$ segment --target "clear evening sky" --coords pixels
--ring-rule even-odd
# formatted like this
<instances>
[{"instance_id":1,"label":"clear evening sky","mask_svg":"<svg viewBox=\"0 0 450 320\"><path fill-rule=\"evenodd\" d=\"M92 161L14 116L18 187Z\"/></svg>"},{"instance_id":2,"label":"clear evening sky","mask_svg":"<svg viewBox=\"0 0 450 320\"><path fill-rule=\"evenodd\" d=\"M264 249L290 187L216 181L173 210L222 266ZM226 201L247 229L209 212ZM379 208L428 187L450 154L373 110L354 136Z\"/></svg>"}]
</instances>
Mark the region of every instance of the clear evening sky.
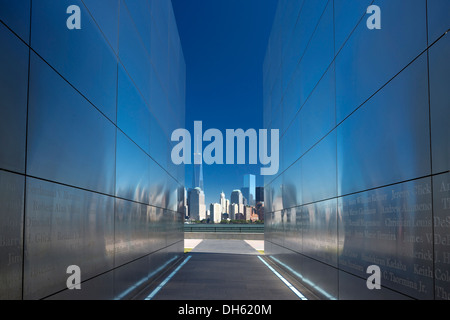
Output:
<instances>
[{"instance_id":1,"label":"clear evening sky","mask_svg":"<svg viewBox=\"0 0 450 320\"><path fill-rule=\"evenodd\" d=\"M263 129L263 91L262 84L263 64L278 0L172 0L186 64L186 128L193 134L193 121L203 121L203 131L212 128L220 129L225 139L225 129ZM263 186L263 178L259 175L261 165L214 165L210 166L203 164L204 184L207 209L210 203L219 202L219 194L223 190L229 200L232 190L243 187L243 175L250 173L257 177L257 186ZM193 166L186 166L186 187L191 187ZM203 148L209 143L205 141Z\"/></svg>"}]
</instances>

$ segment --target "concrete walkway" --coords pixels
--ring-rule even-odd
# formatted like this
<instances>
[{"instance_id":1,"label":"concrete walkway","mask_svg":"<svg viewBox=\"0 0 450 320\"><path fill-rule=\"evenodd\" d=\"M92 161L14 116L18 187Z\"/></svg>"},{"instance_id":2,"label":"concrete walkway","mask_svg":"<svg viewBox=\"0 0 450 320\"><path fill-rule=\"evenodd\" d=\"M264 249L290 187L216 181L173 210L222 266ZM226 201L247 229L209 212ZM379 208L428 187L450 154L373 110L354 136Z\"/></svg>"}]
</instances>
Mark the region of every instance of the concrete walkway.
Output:
<instances>
[{"instance_id":1,"label":"concrete walkway","mask_svg":"<svg viewBox=\"0 0 450 320\"><path fill-rule=\"evenodd\" d=\"M243 301L264 300L299 300L298 296L293 293L259 258L260 253L254 248L261 249L261 242L248 242L241 240L204 240L185 244L188 246L194 246L193 250L185 255L187 257L192 256L152 298L152 300L239 300Z\"/></svg>"}]
</instances>

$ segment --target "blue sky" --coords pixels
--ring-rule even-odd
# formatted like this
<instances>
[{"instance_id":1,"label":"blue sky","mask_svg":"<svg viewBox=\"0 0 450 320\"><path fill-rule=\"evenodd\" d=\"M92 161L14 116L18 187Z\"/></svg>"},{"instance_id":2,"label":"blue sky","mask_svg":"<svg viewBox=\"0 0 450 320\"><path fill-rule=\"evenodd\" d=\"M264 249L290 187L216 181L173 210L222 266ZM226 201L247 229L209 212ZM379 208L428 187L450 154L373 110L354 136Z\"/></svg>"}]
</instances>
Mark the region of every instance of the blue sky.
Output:
<instances>
[{"instance_id":1,"label":"blue sky","mask_svg":"<svg viewBox=\"0 0 450 320\"><path fill-rule=\"evenodd\" d=\"M174 10L185 58L187 75L186 82L186 128L193 134L193 121L203 121L203 131L212 128L219 129L225 135L225 129L259 129L263 128L262 82L263 63L278 0L172 0ZM243 187L243 176L249 173L257 175L257 186L262 186L263 180L259 173L260 165L204 165L204 178L206 201L208 208L210 203L219 201L219 194L223 190L229 200L232 190ZM192 177L192 166L186 166L186 186L190 188Z\"/></svg>"}]
</instances>

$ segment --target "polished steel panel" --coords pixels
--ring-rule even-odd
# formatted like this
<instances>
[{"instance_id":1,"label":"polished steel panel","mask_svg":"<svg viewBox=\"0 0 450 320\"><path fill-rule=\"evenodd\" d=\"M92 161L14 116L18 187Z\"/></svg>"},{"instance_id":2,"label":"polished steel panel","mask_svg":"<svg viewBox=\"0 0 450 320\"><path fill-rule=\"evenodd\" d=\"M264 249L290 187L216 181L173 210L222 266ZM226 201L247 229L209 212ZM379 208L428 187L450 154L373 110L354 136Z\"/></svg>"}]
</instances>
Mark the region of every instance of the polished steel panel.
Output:
<instances>
[{"instance_id":1,"label":"polished steel panel","mask_svg":"<svg viewBox=\"0 0 450 320\"><path fill-rule=\"evenodd\" d=\"M283 175L281 175L274 179L271 183L271 198L272 206L271 211L279 211L283 209L284 208L283 199L284 190L283 181Z\"/></svg>"},{"instance_id":2,"label":"polished steel panel","mask_svg":"<svg viewBox=\"0 0 450 320\"><path fill-rule=\"evenodd\" d=\"M7 48L0 53L0 92L3 96L0 114L0 121L3 138L0 142L0 204L3 217L0 221L0 297L7 299L104 299L129 298L129 288L137 288L141 280L154 279L158 270L183 252L183 214L178 212L178 190L184 179L183 169L170 164L170 146L168 138L172 130L184 125L185 67L182 50L170 1L112 0L34 1L31 12L30 0L6 1L0 3L0 40ZM81 267L82 290L66 290L67 268L70 264ZM81 30L69 30L66 26L68 5L78 5L81 9ZM3 170L27 173L27 177L14 175ZM29 69L29 49L24 43L30 42L31 53Z\"/></svg>"},{"instance_id":3,"label":"polished steel panel","mask_svg":"<svg viewBox=\"0 0 450 320\"><path fill-rule=\"evenodd\" d=\"M300 158L301 154L301 116L301 112L295 116L290 124L289 128L285 131L280 141L280 165L279 172L282 172L287 169L296 161Z\"/></svg>"},{"instance_id":4,"label":"polished steel panel","mask_svg":"<svg viewBox=\"0 0 450 320\"><path fill-rule=\"evenodd\" d=\"M29 44L30 24L30 18L31 0L15 0L17 1L2 0L0 3L0 20L4 23L25 42Z\"/></svg>"},{"instance_id":5,"label":"polished steel panel","mask_svg":"<svg viewBox=\"0 0 450 320\"><path fill-rule=\"evenodd\" d=\"M303 256L303 267L299 272L301 273L306 284L310 286L312 290L316 291L318 295L324 299L329 299L333 300L338 298L339 281L338 276L338 269L327 264L322 263L314 259L312 259L306 256Z\"/></svg>"},{"instance_id":6,"label":"polished steel panel","mask_svg":"<svg viewBox=\"0 0 450 320\"><path fill-rule=\"evenodd\" d=\"M302 190L302 200L304 204L327 199L335 197L337 193L336 188L336 131L333 131L321 141L312 149L302 157L301 162Z\"/></svg>"},{"instance_id":7,"label":"polished steel panel","mask_svg":"<svg viewBox=\"0 0 450 320\"><path fill-rule=\"evenodd\" d=\"M32 37L31 41L33 49L98 108L112 121L116 122L117 58L104 35L96 23L89 14L81 0L62 0L58 1L48 0L34 1L32 8ZM69 15L65 13L70 5L76 5L80 7L82 25L80 30L70 30L65 26Z\"/></svg>"},{"instance_id":8,"label":"polished steel panel","mask_svg":"<svg viewBox=\"0 0 450 320\"><path fill-rule=\"evenodd\" d=\"M420 57L338 127L337 157L338 161L338 192L342 195L419 177L430 174L430 155L429 118L427 73L427 58L425 54Z\"/></svg>"},{"instance_id":9,"label":"polished steel panel","mask_svg":"<svg viewBox=\"0 0 450 320\"><path fill-rule=\"evenodd\" d=\"M155 68L152 68L150 73L151 87L148 93L150 96L150 105L152 113L157 120L162 129L165 129L165 126L169 126L170 122L174 122L173 121L174 116L178 117L179 115L172 113L169 108L169 101L167 97L166 90L162 86L161 81L159 77L156 72ZM180 127L184 127L184 123L183 125ZM153 64L154 67L154 61Z\"/></svg>"},{"instance_id":10,"label":"polished steel panel","mask_svg":"<svg viewBox=\"0 0 450 320\"><path fill-rule=\"evenodd\" d=\"M179 76L183 73L179 70L183 67L182 58L183 54L179 37L176 31L177 29L175 18L172 14L169 18L170 23L169 28L169 70L168 81L169 85L167 89L167 92L169 103L171 113L176 114L180 111L179 107L184 105L180 99L181 95L181 87L184 83Z\"/></svg>"},{"instance_id":11,"label":"polished steel panel","mask_svg":"<svg viewBox=\"0 0 450 320\"><path fill-rule=\"evenodd\" d=\"M16 300L22 298L22 273L23 251L23 223L24 201L24 191L25 177L7 172L0 171L0 300Z\"/></svg>"},{"instance_id":12,"label":"polished steel panel","mask_svg":"<svg viewBox=\"0 0 450 320\"><path fill-rule=\"evenodd\" d=\"M265 238L264 236L265 244L265 252L267 253L270 251L267 246L270 242L272 239L272 217L273 213L265 211L265 221L264 219L265 224L264 230Z\"/></svg>"},{"instance_id":13,"label":"polished steel panel","mask_svg":"<svg viewBox=\"0 0 450 320\"><path fill-rule=\"evenodd\" d=\"M292 41L291 36L294 29L298 22L299 15L302 11L304 4L304 0L299 0L291 1L281 0L282 6L281 4L282 11L277 13L280 19L284 20L285 24L281 30L280 38L281 42L282 57L283 61L282 67L283 77L283 92L285 92L290 83L294 71L299 59L299 55L302 52L298 52L293 47L296 43L296 41Z\"/></svg>"},{"instance_id":14,"label":"polished steel panel","mask_svg":"<svg viewBox=\"0 0 450 320\"><path fill-rule=\"evenodd\" d=\"M367 287L367 278L363 278L357 277L344 271L339 271L339 299L342 300L411 300L411 298L389 289L382 286L380 290L369 290ZM371 274L366 274L368 278Z\"/></svg>"},{"instance_id":15,"label":"polished steel panel","mask_svg":"<svg viewBox=\"0 0 450 320\"><path fill-rule=\"evenodd\" d=\"M284 210L280 210L282 211L276 211L272 213L271 218L271 241L275 244L282 246L284 246L284 227L285 223L284 219L285 217Z\"/></svg>"},{"instance_id":16,"label":"polished steel panel","mask_svg":"<svg viewBox=\"0 0 450 320\"><path fill-rule=\"evenodd\" d=\"M120 14L120 19L119 54L120 60L137 87L144 97L146 101L150 101L151 76L152 66L150 60L150 56L145 47L142 39L141 39L124 1L121 1Z\"/></svg>"},{"instance_id":17,"label":"polished steel panel","mask_svg":"<svg viewBox=\"0 0 450 320\"><path fill-rule=\"evenodd\" d=\"M160 29L155 20L153 20L151 31L151 49L150 54L153 68L152 71L152 86L151 90L153 95L151 104L154 111L162 113L159 103L162 102L167 103L167 98L166 96L167 88L164 86L161 73L165 70L165 72L168 72L168 39L166 39L166 46L164 46L159 29ZM165 102L161 100L160 96L164 97Z\"/></svg>"},{"instance_id":18,"label":"polished steel panel","mask_svg":"<svg viewBox=\"0 0 450 320\"><path fill-rule=\"evenodd\" d=\"M450 115L449 100L450 102L450 92L448 84L450 81L450 66L448 57L450 56L450 33L440 40L429 49L429 66L430 88L431 124L432 150L432 160L433 174L450 170L450 126L448 122Z\"/></svg>"},{"instance_id":19,"label":"polished steel panel","mask_svg":"<svg viewBox=\"0 0 450 320\"><path fill-rule=\"evenodd\" d=\"M155 117L151 117L150 122L150 155L162 168L167 168L167 163L171 160L170 155L171 157L171 149L169 149L169 141L168 136L165 132L164 125Z\"/></svg>"},{"instance_id":20,"label":"polished steel panel","mask_svg":"<svg viewBox=\"0 0 450 320\"><path fill-rule=\"evenodd\" d=\"M301 171L302 169L301 164L301 160L299 160L286 170L282 175L282 183L281 187L282 193L282 208L290 208L298 206L303 203L302 192L302 185L301 183L302 179L302 175Z\"/></svg>"},{"instance_id":21,"label":"polished steel panel","mask_svg":"<svg viewBox=\"0 0 450 320\"><path fill-rule=\"evenodd\" d=\"M160 249L160 245L158 242L158 227L156 223L156 212L157 208L148 205L147 210L147 231L148 233L146 242L147 244L146 250L150 253L154 252Z\"/></svg>"},{"instance_id":22,"label":"polished steel panel","mask_svg":"<svg viewBox=\"0 0 450 320\"><path fill-rule=\"evenodd\" d=\"M27 93L28 73L28 59L29 49L12 33L7 29L4 25L0 24L0 42L2 45L2 50L0 50L0 97L0 137L0 168L16 171L21 173L25 173L25 152L26 130ZM10 8L5 2L0 3L0 15L5 13L2 10L4 5Z\"/></svg>"},{"instance_id":23,"label":"polished steel panel","mask_svg":"<svg viewBox=\"0 0 450 320\"><path fill-rule=\"evenodd\" d=\"M300 208L290 208L284 210L286 218L285 231L285 246L289 249L297 252L301 252L302 240L302 227L301 214Z\"/></svg>"},{"instance_id":24,"label":"polished steel panel","mask_svg":"<svg viewBox=\"0 0 450 320\"><path fill-rule=\"evenodd\" d=\"M119 4L120 0L82 0L92 16L94 21L98 24L102 32L106 37L110 45L117 54L118 50L118 33L119 11Z\"/></svg>"},{"instance_id":25,"label":"polished steel panel","mask_svg":"<svg viewBox=\"0 0 450 320\"><path fill-rule=\"evenodd\" d=\"M301 208L302 240L302 253L307 256L328 264L337 267L338 245L337 211L337 200L333 199L304 206Z\"/></svg>"},{"instance_id":26,"label":"polished steel panel","mask_svg":"<svg viewBox=\"0 0 450 320\"><path fill-rule=\"evenodd\" d=\"M168 185L172 179L162 167L157 163L150 159L149 163L150 181L150 198L149 203L154 206L162 208L168 208L171 196Z\"/></svg>"},{"instance_id":27,"label":"polished steel panel","mask_svg":"<svg viewBox=\"0 0 450 320\"><path fill-rule=\"evenodd\" d=\"M378 1L374 3L382 7L382 30L368 30L365 20L359 24L336 58L336 82L337 122L339 123L405 67L425 49L427 44L426 25L426 0L408 0L408 11L405 13L405 2L401 0L389 0L387 1Z\"/></svg>"},{"instance_id":28,"label":"polished steel panel","mask_svg":"<svg viewBox=\"0 0 450 320\"><path fill-rule=\"evenodd\" d=\"M149 223L148 206L144 204L118 199L116 199L115 212L115 267L119 266L131 261L139 258L149 253L150 246L148 242L149 228Z\"/></svg>"},{"instance_id":29,"label":"polished steel panel","mask_svg":"<svg viewBox=\"0 0 450 320\"><path fill-rule=\"evenodd\" d=\"M279 101L277 100L281 99L280 94L280 87L279 85L275 85L272 93L271 100L272 107L271 112L271 128L274 129L279 129L281 133L282 132L286 131L286 127L283 123L282 114L283 116L283 101Z\"/></svg>"},{"instance_id":30,"label":"polished steel panel","mask_svg":"<svg viewBox=\"0 0 450 320\"><path fill-rule=\"evenodd\" d=\"M124 133L147 153L150 153L150 127L151 123L150 118L152 116L141 94L135 86L132 80L123 68L119 66L118 85L117 123L117 125Z\"/></svg>"},{"instance_id":31,"label":"polished steel panel","mask_svg":"<svg viewBox=\"0 0 450 320\"><path fill-rule=\"evenodd\" d=\"M85 281L82 278L81 290L69 290L67 289L61 292L59 292L45 299L48 300L111 300L115 299L114 292L114 284L113 271L110 271Z\"/></svg>"},{"instance_id":32,"label":"polished steel panel","mask_svg":"<svg viewBox=\"0 0 450 320\"><path fill-rule=\"evenodd\" d=\"M299 73L296 73L290 85L286 91L283 97L282 106L282 113L280 114L281 118L281 127L279 127L281 135L285 134L289 130L292 123L302 106L301 104L302 96L298 94L300 83L299 85L300 78Z\"/></svg>"},{"instance_id":33,"label":"polished steel panel","mask_svg":"<svg viewBox=\"0 0 450 320\"><path fill-rule=\"evenodd\" d=\"M283 135L280 144L281 176L264 179L267 205L265 242L267 254L272 255L308 280L307 285L325 293L323 298L356 299L446 299L450 298L447 243L447 186L449 156L448 131L448 68L449 44L448 35L443 35L450 27L445 0L411 0L406 6L403 0L354 0L310 1L302 3L294 23L295 10L288 11L293 2L280 1L268 46L263 73L264 127L280 128ZM382 289L368 292L366 267L378 263L382 271ZM382 30L369 30L366 25L367 8L372 3L382 8Z\"/></svg>"},{"instance_id":34,"label":"polished steel panel","mask_svg":"<svg viewBox=\"0 0 450 320\"><path fill-rule=\"evenodd\" d=\"M142 257L131 262L114 269L113 273L114 275L114 300L124 300L131 299L133 295L137 294L137 291L142 290L143 286L148 282L149 278L149 268L148 257Z\"/></svg>"},{"instance_id":35,"label":"polished steel panel","mask_svg":"<svg viewBox=\"0 0 450 320\"><path fill-rule=\"evenodd\" d=\"M299 139L300 137L301 154L303 154L316 144L321 139L333 129L335 125L335 71L334 64L332 64L323 77L315 89L302 109L299 116L301 120L301 129Z\"/></svg>"},{"instance_id":36,"label":"polished steel panel","mask_svg":"<svg viewBox=\"0 0 450 320\"><path fill-rule=\"evenodd\" d=\"M184 250L184 235L183 238L168 247L167 249L168 253L168 261L170 261L173 259L182 258L182 254L181 256L180 252L181 254Z\"/></svg>"},{"instance_id":37,"label":"polished steel panel","mask_svg":"<svg viewBox=\"0 0 450 320\"><path fill-rule=\"evenodd\" d=\"M435 283L435 299L441 299L446 300L450 299L450 173L443 174L433 177L433 199L434 221L434 241L435 263L434 267Z\"/></svg>"},{"instance_id":38,"label":"polished steel panel","mask_svg":"<svg viewBox=\"0 0 450 320\"><path fill-rule=\"evenodd\" d=\"M428 42L430 46L433 42L450 29L450 19L449 15L450 9L450 2L446 0L427 0L428 28Z\"/></svg>"},{"instance_id":39,"label":"polished steel panel","mask_svg":"<svg viewBox=\"0 0 450 320\"><path fill-rule=\"evenodd\" d=\"M25 238L24 289L24 299L40 299L55 293L66 288L66 281L69 276L66 272L68 266L75 265L79 266L81 270L81 279L88 279L109 270L113 267L114 251L114 201L112 197L102 195L31 178L27 178L26 195Z\"/></svg>"},{"instance_id":40,"label":"polished steel panel","mask_svg":"<svg viewBox=\"0 0 450 320\"><path fill-rule=\"evenodd\" d=\"M328 2L315 31L298 66L300 70L300 81L299 94L306 99L311 93L330 65L334 57L334 43L333 39L334 35L333 12L333 2ZM320 4L313 3L320 8ZM301 100L302 105L306 100Z\"/></svg>"},{"instance_id":41,"label":"polished steel panel","mask_svg":"<svg viewBox=\"0 0 450 320\"><path fill-rule=\"evenodd\" d=\"M265 249L266 255L276 263L282 266L283 269L289 271L290 275L300 281L322 299L338 299L338 291L339 287L338 270L336 268L305 256L296 252L291 251L273 242L265 241Z\"/></svg>"},{"instance_id":42,"label":"polished steel panel","mask_svg":"<svg viewBox=\"0 0 450 320\"><path fill-rule=\"evenodd\" d=\"M273 193L272 184L265 184L264 189L264 202L265 212L268 213L273 212Z\"/></svg>"},{"instance_id":43,"label":"polished steel panel","mask_svg":"<svg viewBox=\"0 0 450 320\"><path fill-rule=\"evenodd\" d=\"M160 208L153 207L151 214L151 222L150 229L151 233L150 233L152 240L154 250L159 250L166 246L165 239L165 231L167 227L165 223L164 216L164 209Z\"/></svg>"},{"instance_id":44,"label":"polished steel panel","mask_svg":"<svg viewBox=\"0 0 450 320\"><path fill-rule=\"evenodd\" d=\"M179 225L176 212L170 210L166 210L168 229L167 227L166 239L166 243L168 247L172 247L169 250L170 253L173 249L174 244L178 242L179 240L178 235L179 237L179 229L178 227Z\"/></svg>"},{"instance_id":45,"label":"polished steel panel","mask_svg":"<svg viewBox=\"0 0 450 320\"><path fill-rule=\"evenodd\" d=\"M29 96L27 173L33 176L91 190L109 194L114 194L115 141L116 127L81 96L66 82L36 55L32 53L31 60L30 91Z\"/></svg>"},{"instance_id":46,"label":"polished steel panel","mask_svg":"<svg viewBox=\"0 0 450 320\"><path fill-rule=\"evenodd\" d=\"M149 53L151 52L151 34L152 20L150 10L150 1L146 0L125 0L124 3L126 4L121 6L122 9L126 8L130 15L138 32L142 42Z\"/></svg>"},{"instance_id":47,"label":"polished steel panel","mask_svg":"<svg viewBox=\"0 0 450 320\"><path fill-rule=\"evenodd\" d=\"M166 204L166 209L172 212L177 212L178 206L177 207L178 199L178 184L171 176L167 175L166 181L167 180L166 186L167 184L166 191L167 197L165 202Z\"/></svg>"},{"instance_id":48,"label":"polished steel panel","mask_svg":"<svg viewBox=\"0 0 450 320\"><path fill-rule=\"evenodd\" d=\"M168 80L169 54L168 56L169 40L169 7L171 7L171 1L157 1L153 4L151 4L152 18L153 24L151 38L151 58L156 72L161 82L162 87L167 91L168 85Z\"/></svg>"},{"instance_id":49,"label":"polished steel panel","mask_svg":"<svg viewBox=\"0 0 450 320\"><path fill-rule=\"evenodd\" d=\"M382 276L381 282L382 286L390 288L413 298L428 299L433 297L433 235L431 183L431 178L426 178L339 198L338 204L339 242L339 268L362 278L367 278L366 270L369 265L379 265Z\"/></svg>"},{"instance_id":50,"label":"polished steel panel","mask_svg":"<svg viewBox=\"0 0 450 320\"><path fill-rule=\"evenodd\" d=\"M294 22L294 28L288 31L287 27L293 24L290 20L283 20L281 30L286 34L290 35L291 41L288 51L283 60L283 85L288 87L296 76L300 78L300 73L301 69L298 65L303 57L318 24L326 8L329 1L323 0L311 1L305 0L302 5L298 16L288 16L292 19L297 19ZM280 36L279 36L280 47L284 45ZM303 103L306 97L302 95L301 103ZM289 1L289 3L294 2L300 2L298 1ZM276 22L278 22L280 18L276 18ZM332 39L329 39L332 45ZM297 86L293 86L294 90ZM324 43L324 46L329 45ZM271 79L273 82L275 79Z\"/></svg>"},{"instance_id":51,"label":"polished steel panel","mask_svg":"<svg viewBox=\"0 0 450 320\"><path fill-rule=\"evenodd\" d=\"M150 177L149 170L149 163L150 159L135 143L125 136L122 132L117 132L117 139L116 166L116 196L118 197L143 203L149 203L149 197L150 193L149 188L149 181Z\"/></svg>"},{"instance_id":52,"label":"polished steel panel","mask_svg":"<svg viewBox=\"0 0 450 320\"><path fill-rule=\"evenodd\" d=\"M335 33L335 46L337 53L353 31L353 30L357 25L359 23L366 23L366 19L362 17L369 17L369 15L366 16L367 9L371 4L374 0L334 0Z\"/></svg>"}]
</instances>

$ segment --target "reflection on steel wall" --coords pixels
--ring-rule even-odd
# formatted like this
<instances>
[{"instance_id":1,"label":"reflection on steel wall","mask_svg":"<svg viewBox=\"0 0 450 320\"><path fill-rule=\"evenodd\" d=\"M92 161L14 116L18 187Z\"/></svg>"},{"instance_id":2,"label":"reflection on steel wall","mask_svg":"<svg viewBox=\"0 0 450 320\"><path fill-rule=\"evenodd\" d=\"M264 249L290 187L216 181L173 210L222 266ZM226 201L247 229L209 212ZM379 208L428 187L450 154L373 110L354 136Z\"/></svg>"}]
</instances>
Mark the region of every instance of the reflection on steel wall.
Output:
<instances>
[{"instance_id":1,"label":"reflection on steel wall","mask_svg":"<svg viewBox=\"0 0 450 320\"><path fill-rule=\"evenodd\" d=\"M152 280L159 268L175 260L183 251L183 216L177 195L184 178L183 168L174 166L168 158L171 148L169 135L175 128L184 127L185 102L185 63L170 1L90 0L38 0L0 1L0 129L1 133L0 146L0 299L116 299L129 297L133 292L128 289ZM66 290L67 269L72 264L81 268L81 290ZM66 10L71 4L80 7L81 29L70 30L66 23L70 15Z\"/></svg>"},{"instance_id":2,"label":"reflection on steel wall","mask_svg":"<svg viewBox=\"0 0 450 320\"><path fill-rule=\"evenodd\" d=\"M450 138L450 96L448 88L450 81L450 34L450 2L446 0L390 0L280 0L264 65L264 123L266 128L279 128L282 133L280 175L265 180L266 220L266 253L298 277L321 296L330 299L450 299ZM381 290L369 290L366 285L367 269L372 264L381 268ZM381 30L370 30L367 26L367 7L373 4L381 8Z\"/></svg>"}]
</instances>

